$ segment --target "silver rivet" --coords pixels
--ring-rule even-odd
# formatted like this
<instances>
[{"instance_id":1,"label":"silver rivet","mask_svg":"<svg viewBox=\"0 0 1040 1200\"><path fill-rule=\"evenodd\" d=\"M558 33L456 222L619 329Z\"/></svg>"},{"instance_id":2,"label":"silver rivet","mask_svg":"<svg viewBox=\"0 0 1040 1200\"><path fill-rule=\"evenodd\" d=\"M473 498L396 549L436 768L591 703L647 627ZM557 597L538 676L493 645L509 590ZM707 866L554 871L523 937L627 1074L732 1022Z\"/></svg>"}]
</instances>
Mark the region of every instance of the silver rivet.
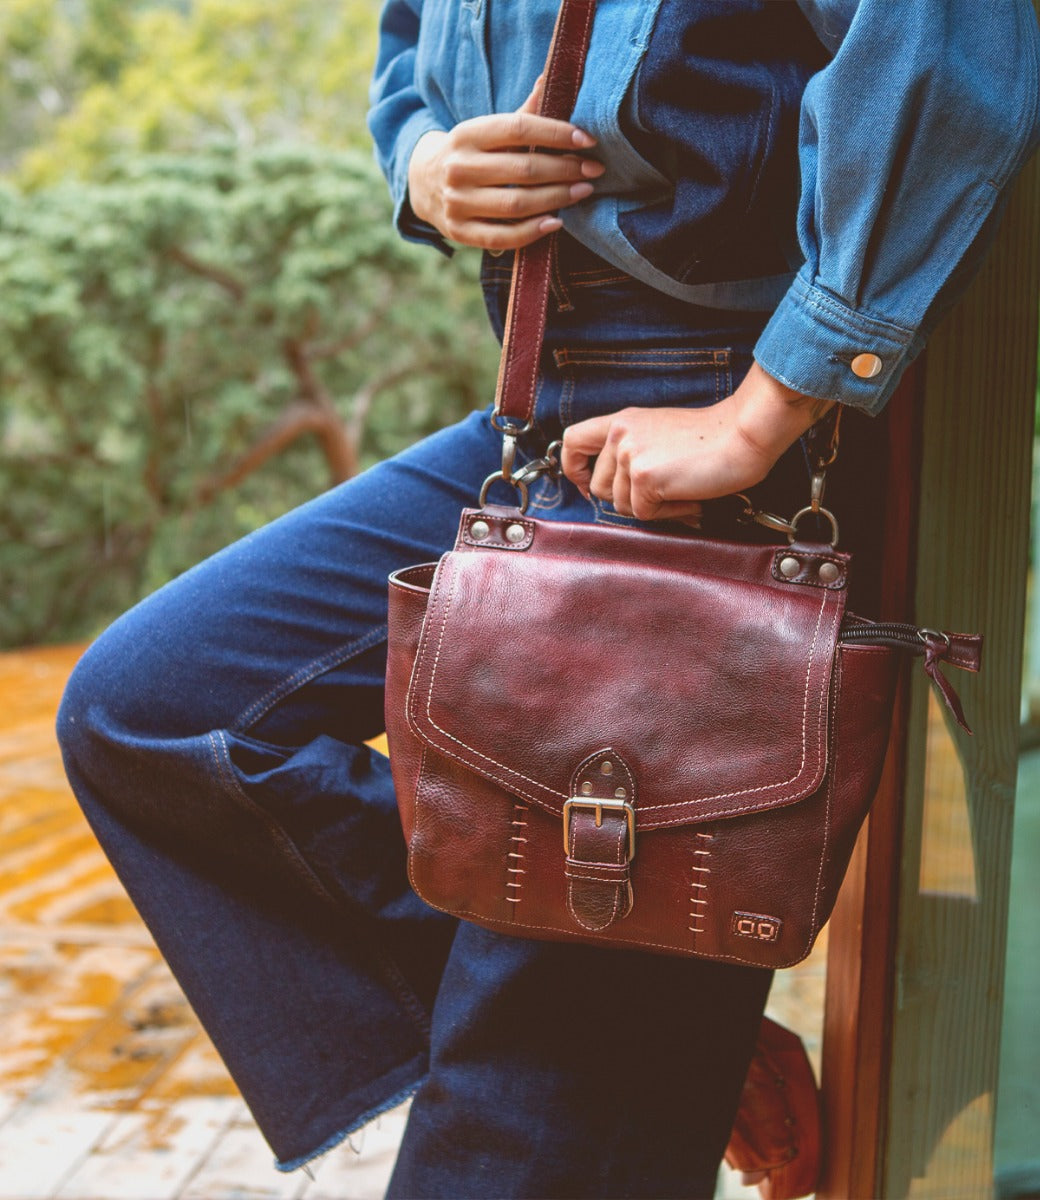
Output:
<instances>
[{"instance_id":1,"label":"silver rivet","mask_svg":"<svg viewBox=\"0 0 1040 1200\"><path fill-rule=\"evenodd\" d=\"M584 781L581 785L580 789L582 794L587 796L592 794L593 790L593 784L589 781Z\"/></svg>"},{"instance_id":2,"label":"silver rivet","mask_svg":"<svg viewBox=\"0 0 1040 1200\"><path fill-rule=\"evenodd\" d=\"M616 789L614 794L616 798L620 799L624 799L627 795L626 789L622 787Z\"/></svg>"},{"instance_id":3,"label":"silver rivet","mask_svg":"<svg viewBox=\"0 0 1040 1200\"><path fill-rule=\"evenodd\" d=\"M791 579L797 576L801 570L801 565L800 560L792 556L786 556L779 562L779 572L786 578Z\"/></svg>"},{"instance_id":4,"label":"silver rivet","mask_svg":"<svg viewBox=\"0 0 1040 1200\"><path fill-rule=\"evenodd\" d=\"M470 527L470 534L473 539L480 540L487 538L490 532L490 526L485 520L475 520Z\"/></svg>"},{"instance_id":5,"label":"silver rivet","mask_svg":"<svg viewBox=\"0 0 1040 1200\"><path fill-rule=\"evenodd\" d=\"M871 353L861 353L852 359L850 366L853 373L858 377L864 379L870 379L875 377L883 370L883 361L878 355Z\"/></svg>"},{"instance_id":6,"label":"silver rivet","mask_svg":"<svg viewBox=\"0 0 1040 1200\"><path fill-rule=\"evenodd\" d=\"M614 768L613 763L606 759L601 765L600 770L603 775L612 775Z\"/></svg>"},{"instance_id":7,"label":"silver rivet","mask_svg":"<svg viewBox=\"0 0 1040 1200\"><path fill-rule=\"evenodd\" d=\"M526 536L526 530L521 524L510 524L505 531L505 539L511 543L516 544L524 540Z\"/></svg>"},{"instance_id":8,"label":"silver rivet","mask_svg":"<svg viewBox=\"0 0 1040 1200\"><path fill-rule=\"evenodd\" d=\"M840 575L840 569L838 565L830 561L825 561L819 565L818 573L819 579L825 583L833 583L837 581Z\"/></svg>"}]
</instances>

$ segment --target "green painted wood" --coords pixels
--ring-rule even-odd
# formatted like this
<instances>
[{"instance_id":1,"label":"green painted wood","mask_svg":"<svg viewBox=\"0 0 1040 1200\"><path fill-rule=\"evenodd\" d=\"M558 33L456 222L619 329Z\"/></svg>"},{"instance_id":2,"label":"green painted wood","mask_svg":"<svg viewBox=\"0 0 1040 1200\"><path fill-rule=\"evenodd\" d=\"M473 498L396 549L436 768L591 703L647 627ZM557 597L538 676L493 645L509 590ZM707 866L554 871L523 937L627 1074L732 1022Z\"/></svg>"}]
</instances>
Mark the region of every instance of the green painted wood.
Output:
<instances>
[{"instance_id":1,"label":"green painted wood","mask_svg":"<svg viewBox=\"0 0 1040 1200\"><path fill-rule=\"evenodd\" d=\"M976 737L951 732L919 671L912 685L887 1090L878 1096L885 1131L878 1162L878 1196L976 1200L992 1194L992 1156L1019 718L1019 696L1027 562L1040 272L1040 162L1035 161L1016 187L994 251L972 289L932 339L924 367L923 447L916 573L916 616L931 625L986 634L984 670L976 680L953 671Z\"/></svg>"}]
</instances>

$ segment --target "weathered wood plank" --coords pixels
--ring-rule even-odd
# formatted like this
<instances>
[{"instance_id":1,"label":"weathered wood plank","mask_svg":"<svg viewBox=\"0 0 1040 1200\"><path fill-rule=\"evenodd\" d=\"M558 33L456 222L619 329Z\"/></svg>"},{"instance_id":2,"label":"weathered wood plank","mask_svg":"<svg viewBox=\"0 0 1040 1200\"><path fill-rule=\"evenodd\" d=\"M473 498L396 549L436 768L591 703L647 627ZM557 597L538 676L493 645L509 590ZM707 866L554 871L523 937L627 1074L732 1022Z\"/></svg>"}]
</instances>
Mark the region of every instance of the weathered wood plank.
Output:
<instances>
[{"instance_id":1,"label":"weathered wood plank","mask_svg":"<svg viewBox=\"0 0 1040 1200\"><path fill-rule=\"evenodd\" d=\"M112 1009L121 1004L126 987L145 986L149 972L155 968L158 956L153 948L120 949L114 952L104 947L44 944L29 947L9 946L0 947L0 966L6 986L2 1008L4 1036L0 1046L0 1084L5 1097L23 1099L37 1089L54 1090L47 1081L52 1073L59 1072L62 1086L69 1088L75 1082L70 1076L77 1055L88 1052L93 1039L106 1037L113 1026L113 1042L125 1033L125 1024L112 1016ZM92 1064L84 1080L94 1092L104 1086L104 1079Z\"/></svg>"},{"instance_id":2,"label":"weathered wood plank","mask_svg":"<svg viewBox=\"0 0 1040 1200\"><path fill-rule=\"evenodd\" d=\"M170 1103L145 1100L113 1122L100 1141L54 1193L55 1200L174 1200L235 1119L237 1102L231 1097L184 1098Z\"/></svg>"},{"instance_id":3,"label":"weathered wood plank","mask_svg":"<svg viewBox=\"0 0 1040 1200\"><path fill-rule=\"evenodd\" d=\"M886 1081L896 892L899 870L899 823L905 763L907 682L904 677L897 692L890 742L878 791L868 823L861 832L831 923L826 986L822 1083L826 1132L823 1175L818 1195L824 1200L846 1200L875 1197L877 1164L883 1117L880 1100ZM912 368L884 417L885 471L875 480L875 494L867 497L879 523L880 544L866 547L868 568L879 573L875 610L881 619L905 620L911 615L917 475L919 453L915 405L919 399L920 375ZM852 446L851 452L862 456L868 448Z\"/></svg>"},{"instance_id":4,"label":"weathered wood plank","mask_svg":"<svg viewBox=\"0 0 1040 1200\"><path fill-rule=\"evenodd\" d=\"M226 1200L299 1200L311 1182L303 1172L281 1173L274 1170L272 1154L243 1105L239 1113L178 1196L177 1200L211 1200L219 1196Z\"/></svg>"},{"instance_id":5,"label":"weathered wood plank","mask_svg":"<svg viewBox=\"0 0 1040 1200\"><path fill-rule=\"evenodd\" d=\"M981 683L957 678L979 734L974 743L952 742L942 720L929 719L925 685L919 677L897 711L896 735L882 787L831 924L823 1082L828 1122L828 1166L820 1196L839 1200L916 1195L952 1198L954 1185L979 1198L991 1194L992 1093L999 1035L1010 803L1014 785L1030 450L1035 379L1040 224L1040 164L1034 162L1013 197L993 258L932 342L918 387L925 463L919 479L910 410L894 404L888 494L903 511L902 524L886 519L888 546L882 614L899 617L909 607L930 623L987 632L987 659Z\"/></svg>"},{"instance_id":6,"label":"weathered wood plank","mask_svg":"<svg viewBox=\"0 0 1040 1200\"><path fill-rule=\"evenodd\" d=\"M0 654L0 981L0 1200L161 1200L183 1196L206 1200L298 1197L314 1185L305 1174L281 1175L227 1074L90 833L69 792L52 730L55 711L64 682L81 649L73 647ZM344 1145L320 1164L324 1179L338 1178L338 1159L346 1159L349 1179L372 1189L361 1200L378 1200L388 1174L386 1145L358 1171L353 1150Z\"/></svg>"},{"instance_id":7,"label":"weathered wood plank","mask_svg":"<svg viewBox=\"0 0 1040 1200\"><path fill-rule=\"evenodd\" d=\"M0 1195L11 1200L48 1200L62 1181L83 1160L113 1122L113 1114L70 1107L62 1095L39 1096L31 1103L21 1105L0 1129Z\"/></svg>"},{"instance_id":8,"label":"weathered wood plank","mask_svg":"<svg viewBox=\"0 0 1040 1200\"><path fill-rule=\"evenodd\" d=\"M903 844L887 1124L879 1194L951 1200L991 1194L994 1099L999 1058L1011 826L1018 751L1019 695L1028 544L1040 257L1040 163L1035 162L1015 192L997 247L978 282L934 339L927 359L916 609L936 626L984 630L987 639L985 668L979 679L956 680L977 733L973 740L951 733L919 677L913 685Z\"/></svg>"},{"instance_id":9,"label":"weathered wood plank","mask_svg":"<svg viewBox=\"0 0 1040 1200\"><path fill-rule=\"evenodd\" d=\"M325 1159L314 1164L315 1181L302 1193L303 1200L374 1200L384 1194L407 1118L409 1104L405 1103L381 1116L353 1136L349 1142Z\"/></svg>"}]
</instances>

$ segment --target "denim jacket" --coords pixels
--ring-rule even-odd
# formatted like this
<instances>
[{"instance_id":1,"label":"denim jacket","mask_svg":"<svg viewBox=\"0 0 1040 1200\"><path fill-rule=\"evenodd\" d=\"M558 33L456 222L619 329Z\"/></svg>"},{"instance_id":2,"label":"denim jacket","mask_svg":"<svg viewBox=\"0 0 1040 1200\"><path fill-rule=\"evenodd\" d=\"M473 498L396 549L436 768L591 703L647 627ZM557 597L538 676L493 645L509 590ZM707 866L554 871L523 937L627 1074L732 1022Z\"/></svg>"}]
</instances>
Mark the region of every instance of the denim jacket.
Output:
<instances>
[{"instance_id":1,"label":"denim jacket","mask_svg":"<svg viewBox=\"0 0 1040 1200\"><path fill-rule=\"evenodd\" d=\"M773 310L754 352L766 372L800 392L878 413L938 319L970 279L983 254L1009 183L1040 141L1040 36L1029 0L600 0L574 122L598 138L595 152L608 167L592 197L563 211L565 229L605 259L666 293L709 307ZM558 0L385 0L369 121L403 236L445 247L436 231L416 219L407 202L407 165L418 137L474 116L518 107L543 65Z\"/></svg>"}]
</instances>

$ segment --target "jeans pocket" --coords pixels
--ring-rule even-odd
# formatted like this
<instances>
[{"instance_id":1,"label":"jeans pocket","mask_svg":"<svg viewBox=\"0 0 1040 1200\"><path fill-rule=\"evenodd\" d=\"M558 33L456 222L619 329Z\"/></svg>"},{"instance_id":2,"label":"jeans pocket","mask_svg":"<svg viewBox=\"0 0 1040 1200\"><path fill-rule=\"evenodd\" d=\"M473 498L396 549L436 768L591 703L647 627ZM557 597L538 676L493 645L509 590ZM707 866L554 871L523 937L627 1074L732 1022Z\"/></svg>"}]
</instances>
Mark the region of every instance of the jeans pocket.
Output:
<instances>
[{"instance_id":1,"label":"jeans pocket","mask_svg":"<svg viewBox=\"0 0 1040 1200\"><path fill-rule=\"evenodd\" d=\"M579 346L563 346L552 352L559 379L560 424L564 427L589 418L609 414L627 407L705 407L717 403L732 391L735 353L733 348L668 344L633 346L583 344ZM618 513L610 503L593 499L596 522L643 527L645 523ZM647 526L660 528L660 522Z\"/></svg>"},{"instance_id":2,"label":"jeans pocket","mask_svg":"<svg viewBox=\"0 0 1040 1200\"><path fill-rule=\"evenodd\" d=\"M718 402L732 391L733 353L729 347L649 346L585 345L578 347L560 347L552 354L561 377L559 417L562 426L629 407L704 407Z\"/></svg>"}]
</instances>

